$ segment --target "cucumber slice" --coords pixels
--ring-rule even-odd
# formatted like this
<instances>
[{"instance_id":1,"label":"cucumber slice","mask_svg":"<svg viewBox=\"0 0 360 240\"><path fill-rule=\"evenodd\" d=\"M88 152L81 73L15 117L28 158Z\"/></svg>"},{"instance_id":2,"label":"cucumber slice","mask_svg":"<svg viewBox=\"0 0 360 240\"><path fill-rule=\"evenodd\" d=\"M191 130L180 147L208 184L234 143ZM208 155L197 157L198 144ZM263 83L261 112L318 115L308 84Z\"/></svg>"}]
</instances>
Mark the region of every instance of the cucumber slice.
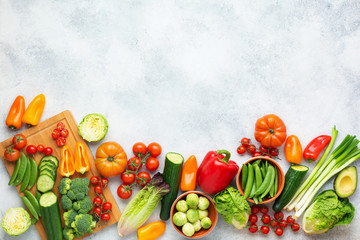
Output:
<instances>
[{"instance_id":1,"label":"cucumber slice","mask_svg":"<svg viewBox=\"0 0 360 240\"><path fill-rule=\"evenodd\" d=\"M41 175L41 173L37 181L37 190L44 193L49 191L53 188L55 183L54 179L47 175Z\"/></svg>"},{"instance_id":2,"label":"cucumber slice","mask_svg":"<svg viewBox=\"0 0 360 240\"><path fill-rule=\"evenodd\" d=\"M59 165L59 161L55 156L49 155L48 156L44 156L41 160L41 162L46 161L44 160L49 160L55 163L56 167L60 166Z\"/></svg>"}]
</instances>

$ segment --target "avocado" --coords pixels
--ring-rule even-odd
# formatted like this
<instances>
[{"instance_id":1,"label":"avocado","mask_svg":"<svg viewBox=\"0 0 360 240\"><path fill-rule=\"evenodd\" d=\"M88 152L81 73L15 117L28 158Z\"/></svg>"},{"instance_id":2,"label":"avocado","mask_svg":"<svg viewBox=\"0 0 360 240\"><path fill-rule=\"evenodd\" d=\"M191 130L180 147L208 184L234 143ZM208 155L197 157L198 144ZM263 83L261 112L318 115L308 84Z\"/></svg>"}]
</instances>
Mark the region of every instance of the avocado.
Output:
<instances>
[{"instance_id":1,"label":"avocado","mask_svg":"<svg viewBox=\"0 0 360 240\"><path fill-rule=\"evenodd\" d=\"M336 178L334 182L334 188L337 194L340 198L346 198L350 196L355 192L357 185L357 170L355 166L351 166L351 167L346 168L341 171Z\"/></svg>"}]
</instances>

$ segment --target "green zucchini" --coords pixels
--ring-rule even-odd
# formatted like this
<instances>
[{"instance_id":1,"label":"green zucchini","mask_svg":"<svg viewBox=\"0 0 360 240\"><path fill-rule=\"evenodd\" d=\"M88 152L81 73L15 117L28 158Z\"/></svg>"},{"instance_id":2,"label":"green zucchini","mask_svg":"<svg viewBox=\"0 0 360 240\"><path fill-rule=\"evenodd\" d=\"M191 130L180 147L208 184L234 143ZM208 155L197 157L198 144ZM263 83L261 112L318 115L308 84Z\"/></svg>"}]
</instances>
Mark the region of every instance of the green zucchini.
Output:
<instances>
[{"instance_id":1,"label":"green zucchini","mask_svg":"<svg viewBox=\"0 0 360 240\"><path fill-rule=\"evenodd\" d=\"M60 216L60 211L58 202L58 198L55 194L54 192L50 191L46 193L41 195L39 203L40 207L40 211L42 216L45 230L47 237L47 239L56 240L62 240L63 236L62 231L62 224Z\"/></svg>"},{"instance_id":2,"label":"green zucchini","mask_svg":"<svg viewBox=\"0 0 360 240\"><path fill-rule=\"evenodd\" d=\"M281 211L289 202L292 198L302 182L308 171L308 167L300 165L292 165L288 170L285 176L285 183L283 191L275 201L273 208L274 211L277 212Z\"/></svg>"},{"instance_id":3,"label":"green zucchini","mask_svg":"<svg viewBox=\"0 0 360 240\"><path fill-rule=\"evenodd\" d=\"M168 220L170 216L170 210L172 206L173 203L177 197L180 182L183 163L184 158L180 155L180 154L171 152L166 154L165 160L165 164L163 174L164 181L170 185L171 191L163 197L162 201L161 202L161 207L160 218L163 220Z\"/></svg>"}]
</instances>

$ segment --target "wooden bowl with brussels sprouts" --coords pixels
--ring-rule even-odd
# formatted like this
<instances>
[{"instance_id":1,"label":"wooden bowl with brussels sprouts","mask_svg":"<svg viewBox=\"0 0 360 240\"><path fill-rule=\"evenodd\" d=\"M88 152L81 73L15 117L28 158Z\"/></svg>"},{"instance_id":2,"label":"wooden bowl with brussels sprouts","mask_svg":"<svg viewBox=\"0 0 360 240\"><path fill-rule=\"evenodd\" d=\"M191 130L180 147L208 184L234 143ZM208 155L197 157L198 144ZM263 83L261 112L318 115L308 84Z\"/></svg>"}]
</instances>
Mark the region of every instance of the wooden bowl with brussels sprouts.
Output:
<instances>
[{"instance_id":1,"label":"wooden bowl with brussels sprouts","mask_svg":"<svg viewBox=\"0 0 360 240\"><path fill-rule=\"evenodd\" d=\"M172 224L177 232L183 236L191 239L195 239L203 237L210 233L215 226L217 222L217 212L213 200L209 196L204 193L197 191L190 191L184 193L177 198L174 202L171 209L171 220Z\"/></svg>"}]
</instances>

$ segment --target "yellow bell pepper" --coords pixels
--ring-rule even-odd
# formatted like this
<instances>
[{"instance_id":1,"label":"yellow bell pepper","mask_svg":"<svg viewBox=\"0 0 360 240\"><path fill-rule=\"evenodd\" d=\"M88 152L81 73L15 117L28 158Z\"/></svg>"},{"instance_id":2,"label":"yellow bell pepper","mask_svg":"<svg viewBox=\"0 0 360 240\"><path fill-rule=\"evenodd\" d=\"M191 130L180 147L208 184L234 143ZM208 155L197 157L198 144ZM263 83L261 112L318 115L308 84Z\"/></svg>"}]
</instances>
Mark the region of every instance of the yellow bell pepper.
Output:
<instances>
[{"instance_id":1,"label":"yellow bell pepper","mask_svg":"<svg viewBox=\"0 0 360 240\"><path fill-rule=\"evenodd\" d=\"M157 221L148 224L138 229L137 233L138 237L138 240L152 240L156 239L162 235L165 231L166 227L165 223L162 221Z\"/></svg>"},{"instance_id":2,"label":"yellow bell pepper","mask_svg":"<svg viewBox=\"0 0 360 240\"><path fill-rule=\"evenodd\" d=\"M27 108L22 118L22 122L28 125L29 126L34 126L38 124L42 115L45 105L45 96L42 94L40 94L34 98Z\"/></svg>"},{"instance_id":3,"label":"yellow bell pepper","mask_svg":"<svg viewBox=\"0 0 360 240\"><path fill-rule=\"evenodd\" d=\"M62 176L69 177L75 173L75 169L74 160L72 153L69 146L68 145L64 145L61 151L61 159L60 172Z\"/></svg>"},{"instance_id":4,"label":"yellow bell pepper","mask_svg":"<svg viewBox=\"0 0 360 240\"><path fill-rule=\"evenodd\" d=\"M90 166L86 151L85 147L81 142L77 142L76 144L75 151L75 170L80 173L83 174L88 171L90 170Z\"/></svg>"}]
</instances>

